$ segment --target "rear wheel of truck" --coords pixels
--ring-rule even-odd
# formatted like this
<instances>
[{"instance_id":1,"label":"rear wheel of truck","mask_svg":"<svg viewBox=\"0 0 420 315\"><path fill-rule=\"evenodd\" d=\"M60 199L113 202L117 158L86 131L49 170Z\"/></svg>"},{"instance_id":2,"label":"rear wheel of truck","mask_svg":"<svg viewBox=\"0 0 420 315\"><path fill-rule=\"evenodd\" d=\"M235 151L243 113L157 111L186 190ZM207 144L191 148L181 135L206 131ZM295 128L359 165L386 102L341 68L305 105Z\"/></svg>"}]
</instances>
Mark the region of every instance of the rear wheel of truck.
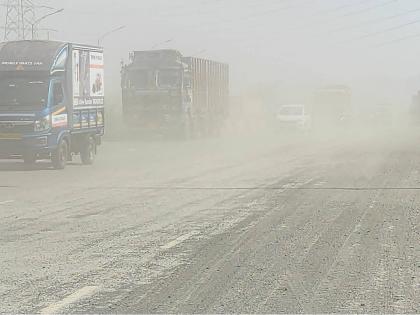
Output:
<instances>
[{"instance_id":1,"label":"rear wheel of truck","mask_svg":"<svg viewBox=\"0 0 420 315\"><path fill-rule=\"evenodd\" d=\"M84 165L92 165L94 162L96 155L96 145L95 140L91 137L89 137L83 144L80 153L81 160Z\"/></svg>"},{"instance_id":2,"label":"rear wheel of truck","mask_svg":"<svg viewBox=\"0 0 420 315\"><path fill-rule=\"evenodd\" d=\"M69 150L67 142L65 140L61 140L55 152L53 153L51 158L53 166L56 169L63 169L66 167L69 153L68 155Z\"/></svg>"}]
</instances>

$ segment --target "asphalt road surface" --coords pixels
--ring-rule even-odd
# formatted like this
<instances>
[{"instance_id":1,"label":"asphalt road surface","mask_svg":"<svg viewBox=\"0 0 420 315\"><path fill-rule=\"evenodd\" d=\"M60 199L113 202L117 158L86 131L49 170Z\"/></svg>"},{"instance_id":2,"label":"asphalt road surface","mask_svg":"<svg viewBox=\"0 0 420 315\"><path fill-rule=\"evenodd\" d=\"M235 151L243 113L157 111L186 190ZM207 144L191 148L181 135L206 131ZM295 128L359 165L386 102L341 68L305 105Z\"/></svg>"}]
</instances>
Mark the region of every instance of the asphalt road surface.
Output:
<instances>
[{"instance_id":1,"label":"asphalt road surface","mask_svg":"<svg viewBox=\"0 0 420 315\"><path fill-rule=\"evenodd\" d=\"M420 133L387 131L381 134L321 136L305 135L301 137L251 136L239 140L231 138L189 142L141 141L105 142L94 167L81 166L76 159L64 172L51 170L49 164L42 162L29 171L18 161L0 161L0 313L282 313L420 313L420 294L419 223L420 201Z\"/></svg>"}]
</instances>

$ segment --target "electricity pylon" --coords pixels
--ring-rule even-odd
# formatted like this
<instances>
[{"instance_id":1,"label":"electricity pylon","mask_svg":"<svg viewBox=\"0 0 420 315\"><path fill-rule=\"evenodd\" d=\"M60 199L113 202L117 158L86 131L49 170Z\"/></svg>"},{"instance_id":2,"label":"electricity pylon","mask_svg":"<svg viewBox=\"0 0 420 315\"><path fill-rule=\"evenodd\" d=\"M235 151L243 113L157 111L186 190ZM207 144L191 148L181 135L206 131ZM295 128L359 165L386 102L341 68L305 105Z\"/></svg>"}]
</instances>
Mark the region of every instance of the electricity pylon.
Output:
<instances>
[{"instance_id":1,"label":"electricity pylon","mask_svg":"<svg viewBox=\"0 0 420 315\"><path fill-rule=\"evenodd\" d=\"M4 41L17 40L32 39L32 26L36 19L36 15L34 2L31 0L7 0L6 7L6 15L4 31ZM34 31L35 37L37 32L36 28Z\"/></svg>"}]
</instances>

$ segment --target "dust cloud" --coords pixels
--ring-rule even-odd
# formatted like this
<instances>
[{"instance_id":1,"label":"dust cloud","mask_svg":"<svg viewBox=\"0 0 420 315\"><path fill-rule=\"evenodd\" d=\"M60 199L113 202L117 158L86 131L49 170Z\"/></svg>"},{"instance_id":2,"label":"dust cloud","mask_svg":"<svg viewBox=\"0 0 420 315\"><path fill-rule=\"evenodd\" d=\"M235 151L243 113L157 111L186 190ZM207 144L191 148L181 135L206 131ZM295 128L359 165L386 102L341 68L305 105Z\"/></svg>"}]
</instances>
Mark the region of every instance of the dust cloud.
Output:
<instances>
[{"instance_id":1,"label":"dust cloud","mask_svg":"<svg viewBox=\"0 0 420 315\"><path fill-rule=\"evenodd\" d=\"M420 87L420 8L418 0L97 0L19 0L0 3L5 40L0 45L0 266L0 313L86 313L90 314L165 313L418 313L418 265L416 253L419 199Z\"/></svg>"},{"instance_id":2,"label":"dust cloud","mask_svg":"<svg viewBox=\"0 0 420 315\"><path fill-rule=\"evenodd\" d=\"M404 40L407 30L403 25L409 23L413 17L411 12L416 3L412 1L401 3L342 3L338 1L274 1L266 0L262 2L233 0L228 2L192 1L146 1L138 2L125 0L117 4L100 1L74 1L70 4L64 1L50 1L49 5L66 9L62 16L51 17L47 24L58 29L58 33L50 32L51 38L95 45L100 35L123 24L125 28L103 40L107 59L107 92L108 136L114 137L114 131L120 131L124 126L121 117L120 60L127 61L129 52L136 50L165 49L177 49L185 56L193 56L227 63L230 67L230 122L226 129L235 133L255 131L260 132L271 121L270 110L277 106L297 103L311 106L313 95L320 87L331 85L345 85L351 89L352 99L350 108L353 124L376 128L388 124L390 115L395 123L404 126L410 115L411 98L417 92L419 84L416 51L410 39ZM66 21L77 18L78 23L69 25ZM41 31L41 37L45 37L46 31ZM394 25L402 29L391 30ZM112 26L107 20L112 16ZM95 14L99 7L102 14ZM414 33L417 24L412 26Z\"/></svg>"}]
</instances>

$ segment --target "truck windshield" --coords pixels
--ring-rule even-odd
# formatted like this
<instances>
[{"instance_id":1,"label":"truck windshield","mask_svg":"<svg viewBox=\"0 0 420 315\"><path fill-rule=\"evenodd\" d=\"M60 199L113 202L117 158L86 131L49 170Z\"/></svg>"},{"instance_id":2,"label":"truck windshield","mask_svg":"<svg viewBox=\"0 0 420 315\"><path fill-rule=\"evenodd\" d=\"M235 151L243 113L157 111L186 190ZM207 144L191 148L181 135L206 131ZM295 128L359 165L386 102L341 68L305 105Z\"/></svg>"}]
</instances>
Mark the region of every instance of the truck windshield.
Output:
<instances>
[{"instance_id":1,"label":"truck windshield","mask_svg":"<svg viewBox=\"0 0 420 315\"><path fill-rule=\"evenodd\" d=\"M131 87L138 88L147 88L149 85L149 75L148 71L144 70L138 70L140 71L135 71L131 72L130 77L130 83Z\"/></svg>"},{"instance_id":2,"label":"truck windshield","mask_svg":"<svg viewBox=\"0 0 420 315\"><path fill-rule=\"evenodd\" d=\"M159 70L158 82L160 87L179 87L180 83L180 72L177 70Z\"/></svg>"},{"instance_id":3,"label":"truck windshield","mask_svg":"<svg viewBox=\"0 0 420 315\"><path fill-rule=\"evenodd\" d=\"M23 77L11 77L7 75L7 76L0 77L0 106L30 107L33 108L42 108L47 105L48 91L48 80L44 77L33 76Z\"/></svg>"}]
</instances>

